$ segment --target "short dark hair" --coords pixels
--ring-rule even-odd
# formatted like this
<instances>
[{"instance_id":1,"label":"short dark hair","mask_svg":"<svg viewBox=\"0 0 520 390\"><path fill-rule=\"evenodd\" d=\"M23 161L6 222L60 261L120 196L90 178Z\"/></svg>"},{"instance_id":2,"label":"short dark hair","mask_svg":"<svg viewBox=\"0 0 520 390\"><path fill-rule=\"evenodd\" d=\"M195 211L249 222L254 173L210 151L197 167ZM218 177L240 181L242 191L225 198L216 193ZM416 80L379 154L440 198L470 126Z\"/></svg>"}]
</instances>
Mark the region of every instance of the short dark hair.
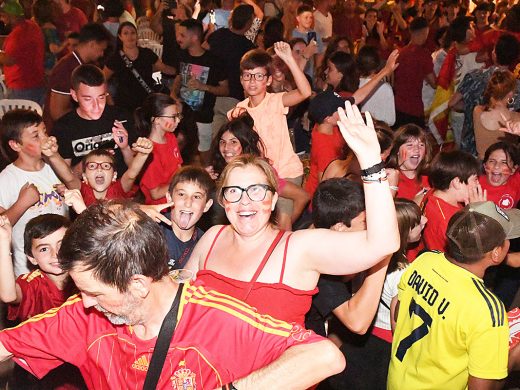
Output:
<instances>
[{"instance_id":1,"label":"short dark hair","mask_svg":"<svg viewBox=\"0 0 520 390\"><path fill-rule=\"evenodd\" d=\"M378 51L375 47L371 46L363 46L359 51L357 57L357 63L359 71L362 76L368 76L373 72L378 70L381 64L380 57Z\"/></svg>"},{"instance_id":2,"label":"short dark hair","mask_svg":"<svg viewBox=\"0 0 520 390\"><path fill-rule=\"evenodd\" d=\"M95 87L103 85L106 81L103 73L101 69L96 66L92 64L83 64L74 69L71 75L71 80L72 88L77 91L81 83L91 87Z\"/></svg>"},{"instance_id":3,"label":"short dark hair","mask_svg":"<svg viewBox=\"0 0 520 390\"><path fill-rule=\"evenodd\" d=\"M189 182L197 184L205 192L207 200L213 196L215 189L215 183L206 170L202 168L194 166L185 166L178 170L175 174L170 184L168 192L172 193L176 186L180 183Z\"/></svg>"},{"instance_id":4,"label":"short dark hair","mask_svg":"<svg viewBox=\"0 0 520 390\"><path fill-rule=\"evenodd\" d=\"M190 33L197 35L199 42L202 42L204 32L202 23L199 21L191 18L181 22L180 25L181 26L185 27Z\"/></svg>"},{"instance_id":5,"label":"short dark hair","mask_svg":"<svg viewBox=\"0 0 520 390\"><path fill-rule=\"evenodd\" d=\"M520 45L517 38L510 34L504 34L499 37L495 46L495 50L496 58L498 65L509 66L516 65L520 51Z\"/></svg>"},{"instance_id":6,"label":"short dark hair","mask_svg":"<svg viewBox=\"0 0 520 390\"><path fill-rule=\"evenodd\" d=\"M70 225L70 220L61 215L55 214L43 214L31 219L26 225L24 233L24 251L27 256L34 257L32 253L32 241L35 239L39 239L47 237L63 227L67 229Z\"/></svg>"},{"instance_id":7,"label":"short dark hair","mask_svg":"<svg viewBox=\"0 0 520 390\"><path fill-rule=\"evenodd\" d=\"M372 8L372 7L366 10L364 14L365 14L365 16L370 13L375 13L377 16L379 13L379 12L376 8Z\"/></svg>"},{"instance_id":8,"label":"short dark hair","mask_svg":"<svg viewBox=\"0 0 520 390\"><path fill-rule=\"evenodd\" d=\"M305 12L309 12L313 13L313 10L311 6L309 5L303 4L297 8L297 15L300 15Z\"/></svg>"},{"instance_id":9,"label":"short dark hair","mask_svg":"<svg viewBox=\"0 0 520 390\"><path fill-rule=\"evenodd\" d=\"M66 272L78 266L93 272L94 277L102 283L115 287L122 293L126 292L132 277L139 274L150 278L154 281L158 281L168 274L168 255L166 243L160 226L150 218L134 203L126 201L110 201L92 205L82 213L78 217L71 225L64 236L58 256L61 268Z\"/></svg>"},{"instance_id":10,"label":"short dark hair","mask_svg":"<svg viewBox=\"0 0 520 390\"><path fill-rule=\"evenodd\" d=\"M466 152L455 150L456 151L441 152L433 159L428 177L429 183L433 189L442 190L447 190L449 187L452 180L458 178L463 183L468 183L468 180L471 176L480 174L480 166L478 160L473 156Z\"/></svg>"},{"instance_id":11,"label":"short dark hair","mask_svg":"<svg viewBox=\"0 0 520 390\"><path fill-rule=\"evenodd\" d=\"M353 219L357 217L361 212L365 211L365 200L362 186L358 183L345 178L331 178L320 183L315 192L312 201L312 217L313 223L316 228L324 228L328 229L340 222L350 228Z\"/></svg>"},{"instance_id":12,"label":"short dark hair","mask_svg":"<svg viewBox=\"0 0 520 390\"><path fill-rule=\"evenodd\" d=\"M91 151L86 155L82 158L83 172L85 172L86 167L86 163L88 159L95 156L106 157L110 159L112 164L114 165L115 163L115 157L111 152L110 150L104 148L100 148Z\"/></svg>"},{"instance_id":13,"label":"short dark hair","mask_svg":"<svg viewBox=\"0 0 520 390\"><path fill-rule=\"evenodd\" d=\"M245 28L251 20L254 13L254 9L251 5L247 4L241 4L233 9L231 17L231 25L233 29L237 30L241 30Z\"/></svg>"},{"instance_id":14,"label":"short dark hair","mask_svg":"<svg viewBox=\"0 0 520 390\"><path fill-rule=\"evenodd\" d=\"M83 26L80 30L79 35L79 43L85 43L89 42L94 41L99 43L104 42L110 43L112 40L112 36L108 30L102 25L97 23L88 23Z\"/></svg>"},{"instance_id":15,"label":"short dark hair","mask_svg":"<svg viewBox=\"0 0 520 390\"><path fill-rule=\"evenodd\" d=\"M254 49L245 53L242 57L240 63L240 71L249 70L259 67L264 68L268 75L269 71L272 60L271 56L265 51L261 49Z\"/></svg>"},{"instance_id":16,"label":"short dark hair","mask_svg":"<svg viewBox=\"0 0 520 390\"><path fill-rule=\"evenodd\" d=\"M428 21L423 17L415 17L412 21L409 26L410 31L412 32L416 32L429 27Z\"/></svg>"},{"instance_id":17,"label":"short dark hair","mask_svg":"<svg viewBox=\"0 0 520 390\"><path fill-rule=\"evenodd\" d=\"M104 3L104 8L105 8L103 13L105 17L119 17L123 14L124 10L124 8L122 2L118 0L110 0Z\"/></svg>"},{"instance_id":18,"label":"short dark hair","mask_svg":"<svg viewBox=\"0 0 520 390\"><path fill-rule=\"evenodd\" d=\"M466 39L466 33L470 26L472 18L467 16L457 16L451 23L448 28L447 35L447 40L451 43L455 42L460 43L464 42Z\"/></svg>"},{"instance_id":19,"label":"short dark hair","mask_svg":"<svg viewBox=\"0 0 520 390\"><path fill-rule=\"evenodd\" d=\"M0 122L0 130L3 150L6 156L12 161L16 160L18 154L9 146L9 141L21 142L21 137L23 129L33 126L38 126L43 120L41 116L36 112L29 109L15 109L6 113L2 118Z\"/></svg>"}]
</instances>

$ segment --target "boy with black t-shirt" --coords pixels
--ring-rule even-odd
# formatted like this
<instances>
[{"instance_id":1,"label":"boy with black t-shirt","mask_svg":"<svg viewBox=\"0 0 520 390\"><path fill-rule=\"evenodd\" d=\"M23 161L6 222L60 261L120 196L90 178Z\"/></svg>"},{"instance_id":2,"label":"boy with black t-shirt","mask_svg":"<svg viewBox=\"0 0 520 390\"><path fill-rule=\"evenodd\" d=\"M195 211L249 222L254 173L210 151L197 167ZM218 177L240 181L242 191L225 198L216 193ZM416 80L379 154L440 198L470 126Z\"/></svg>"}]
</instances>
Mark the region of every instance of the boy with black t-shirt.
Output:
<instances>
[{"instance_id":1,"label":"boy with black t-shirt","mask_svg":"<svg viewBox=\"0 0 520 390\"><path fill-rule=\"evenodd\" d=\"M213 109L215 104L216 96L227 96L229 92L227 77L217 57L202 48L203 30L201 22L190 19L180 23L177 37L177 41L182 50L179 60L179 73L176 78L172 90L172 96L180 99L190 106L195 113L195 119L197 123L199 142L199 150L201 161L204 166L209 164L212 134Z\"/></svg>"},{"instance_id":2,"label":"boy with black t-shirt","mask_svg":"<svg viewBox=\"0 0 520 390\"><path fill-rule=\"evenodd\" d=\"M125 172L134 157L130 146L136 139L133 129L133 122L128 114L116 107L106 105L107 87L102 71L94 65L84 64L75 69L71 78L72 85L71 96L78 104L77 108L60 118L54 125L53 134L57 139L60 152L62 156L72 167L75 172L81 177L82 170L80 163L83 157L93 150L101 148L113 149L115 153L116 169L120 176Z\"/></svg>"}]
</instances>

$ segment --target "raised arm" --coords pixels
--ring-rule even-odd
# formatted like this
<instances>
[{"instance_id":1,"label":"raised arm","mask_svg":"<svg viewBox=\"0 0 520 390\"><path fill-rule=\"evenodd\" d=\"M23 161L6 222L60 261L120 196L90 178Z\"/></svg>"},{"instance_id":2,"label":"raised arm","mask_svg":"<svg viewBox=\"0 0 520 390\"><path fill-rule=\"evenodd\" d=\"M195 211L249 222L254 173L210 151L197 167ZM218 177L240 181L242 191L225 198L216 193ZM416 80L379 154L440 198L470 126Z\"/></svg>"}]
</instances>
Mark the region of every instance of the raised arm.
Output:
<instances>
[{"instance_id":1,"label":"raised arm","mask_svg":"<svg viewBox=\"0 0 520 390\"><path fill-rule=\"evenodd\" d=\"M298 65L293 56L289 44L285 42L276 42L274 45L275 52L278 56L288 67L294 79L297 88L284 94L282 100L284 106L289 107L293 106L301 102L310 97L312 91L309 83L305 75Z\"/></svg>"},{"instance_id":2,"label":"raised arm","mask_svg":"<svg viewBox=\"0 0 520 390\"><path fill-rule=\"evenodd\" d=\"M23 214L40 199L40 194L37 188L34 184L27 182L21 187L18 198L14 204L6 210L4 209L0 209L0 213L8 218L11 224L11 225L15 225Z\"/></svg>"},{"instance_id":3,"label":"raised arm","mask_svg":"<svg viewBox=\"0 0 520 390\"><path fill-rule=\"evenodd\" d=\"M318 273L341 275L357 273L371 267L379 262L386 256L395 252L399 247L399 235L395 207L380 156L380 148L370 114L366 112L366 125L357 107L346 101L346 109L338 109L340 120L338 124L341 132L346 142L356 155L362 170L370 169L369 175L362 175L365 197L367 230L359 232L336 232L324 229L318 229L294 232L293 256L301 258L297 265L308 271L313 270Z\"/></svg>"},{"instance_id":4,"label":"raised arm","mask_svg":"<svg viewBox=\"0 0 520 390\"><path fill-rule=\"evenodd\" d=\"M47 158L47 160L56 174L63 182L68 189L77 189L81 188L81 180L73 173L71 168L58 152L58 144L56 138L52 136L50 138L42 132L40 136L41 153Z\"/></svg>"},{"instance_id":5,"label":"raised arm","mask_svg":"<svg viewBox=\"0 0 520 390\"><path fill-rule=\"evenodd\" d=\"M12 303L14 304L19 303L22 297L22 292L16 283L16 277L14 271L11 253L11 249L12 229L9 220L6 216L0 216L0 300L5 303Z\"/></svg>"},{"instance_id":6,"label":"raised arm","mask_svg":"<svg viewBox=\"0 0 520 390\"><path fill-rule=\"evenodd\" d=\"M153 149L153 142L148 139L140 136L132 146L132 150L136 153L130 165L126 171L121 178L121 185L125 193L126 192L130 191L143 167L146 161Z\"/></svg>"}]
</instances>

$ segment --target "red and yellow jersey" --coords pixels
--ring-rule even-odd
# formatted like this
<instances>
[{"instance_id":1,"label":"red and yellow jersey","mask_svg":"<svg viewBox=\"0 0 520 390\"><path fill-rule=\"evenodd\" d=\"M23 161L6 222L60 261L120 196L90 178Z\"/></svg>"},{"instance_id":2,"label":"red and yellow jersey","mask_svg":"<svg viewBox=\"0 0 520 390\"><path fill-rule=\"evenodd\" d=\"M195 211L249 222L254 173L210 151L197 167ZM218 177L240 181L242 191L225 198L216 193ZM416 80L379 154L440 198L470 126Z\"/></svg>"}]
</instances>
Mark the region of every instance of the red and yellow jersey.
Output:
<instances>
[{"instance_id":1,"label":"red and yellow jersey","mask_svg":"<svg viewBox=\"0 0 520 390\"><path fill-rule=\"evenodd\" d=\"M293 345L318 341L322 338L301 327L258 314L254 308L234 298L205 288L201 282L186 286L182 295L177 324L157 389L215 389L244 376L276 359L288 348ZM156 340L142 340L136 337L131 326L119 326L111 324L103 314L92 308L86 310L78 296L71 298L58 309L53 309L14 328L0 332L0 342L14 355L17 362L39 378L65 361L79 367L89 389L142 389Z\"/></svg>"},{"instance_id":2,"label":"red and yellow jersey","mask_svg":"<svg viewBox=\"0 0 520 390\"><path fill-rule=\"evenodd\" d=\"M498 298L486 289L482 280L468 271L448 261L443 253L427 252L420 256L408 267L399 284L399 313L392 346L392 353L388 379L388 389L466 389L469 376L485 379L501 379L507 377L508 345L509 331L507 317L504 306Z\"/></svg>"}]
</instances>

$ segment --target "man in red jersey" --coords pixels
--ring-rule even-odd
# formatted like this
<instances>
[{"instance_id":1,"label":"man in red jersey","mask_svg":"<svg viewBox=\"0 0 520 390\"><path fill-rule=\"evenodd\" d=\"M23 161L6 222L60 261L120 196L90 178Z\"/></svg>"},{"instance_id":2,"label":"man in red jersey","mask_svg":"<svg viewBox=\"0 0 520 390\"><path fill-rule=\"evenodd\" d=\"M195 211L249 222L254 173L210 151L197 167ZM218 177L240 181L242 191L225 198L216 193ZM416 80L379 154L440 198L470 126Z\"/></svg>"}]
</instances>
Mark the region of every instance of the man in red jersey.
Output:
<instances>
[{"instance_id":1,"label":"man in red jersey","mask_svg":"<svg viewBox=\"0 0 520 390\"><path fill-rule=\"evenodd\" d=\"M168 276L166 245L158 225L132 204L110 203L93 206L80 215L64 236L59 254L60 266L69 272L81 294L70 299L58 309L53 309L18 326L0 333L0 360L13 356L22 367L40 377L65 361L78 366L89 389L132 388L141 389L145 380L160 329L174 301L179 300L178 312L173 315L177 322L157 388L181 389L190 388L208 389L223 388L255 389L270 388L305 388L343 369L345 362L338 350L329 342L298 326L261 315L253 308L231 297L206 288L200 281L181 285Z\"/></svg>"}]
</instances>

